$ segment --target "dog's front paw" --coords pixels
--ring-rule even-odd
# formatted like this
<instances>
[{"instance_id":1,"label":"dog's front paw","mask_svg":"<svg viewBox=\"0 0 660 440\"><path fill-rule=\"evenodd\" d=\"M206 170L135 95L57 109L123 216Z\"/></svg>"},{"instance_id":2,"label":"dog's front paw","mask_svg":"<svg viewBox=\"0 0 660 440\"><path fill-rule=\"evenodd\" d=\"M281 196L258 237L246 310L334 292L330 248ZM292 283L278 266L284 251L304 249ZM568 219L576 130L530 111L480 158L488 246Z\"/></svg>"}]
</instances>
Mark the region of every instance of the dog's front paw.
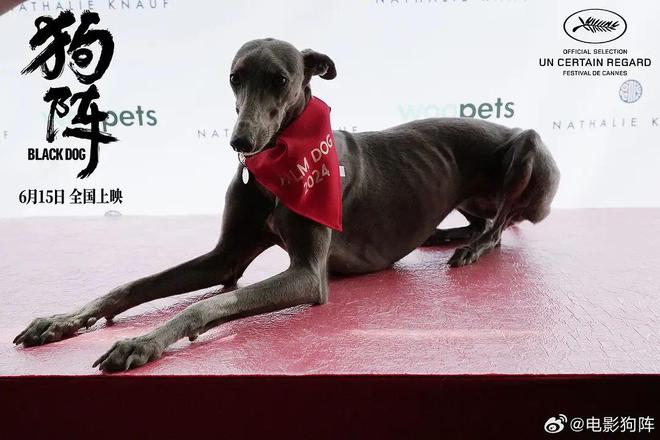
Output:
<instances>
[{"instance_id":1,"label":"dog's front paw","mask_svg":"<svg viewBox=\"0 0 660 440\"><path fill-rule=\"evenodd\" d=\"M13 343L18 345L22 344L26 347L40 345L61 340L70 336L84 325L89 327L96 322L96 318L86 318L78 316L74 314L62 314L49 317L35 319L29 326L14 338Z\"/></svg>"},{"instance_id":2,"label":"dog's front paw","mask_svg":"<svg viewBox=\"0 0 660 440\"><path fill-rule=\"evenodd\" d=\"M107 352L94 362L93 367L98 366L100 370L107 372L123 371L141 366L149 362L157 359L162 355L163 349L158 343L151 338L142 336L116 342Z\"/></svg>"},{"instance_id":3,"label":"dog's front paw","mask_svg":"<svg viewBox=\"0 0 660 440\"><path fill-rule=\"evenodd\" d=\"M469 246L464 246L457 249L447 263L452 267L459 267L467 265L472 263L478 259L479 254L476 250Z\"/></svg>"}]
</instances>

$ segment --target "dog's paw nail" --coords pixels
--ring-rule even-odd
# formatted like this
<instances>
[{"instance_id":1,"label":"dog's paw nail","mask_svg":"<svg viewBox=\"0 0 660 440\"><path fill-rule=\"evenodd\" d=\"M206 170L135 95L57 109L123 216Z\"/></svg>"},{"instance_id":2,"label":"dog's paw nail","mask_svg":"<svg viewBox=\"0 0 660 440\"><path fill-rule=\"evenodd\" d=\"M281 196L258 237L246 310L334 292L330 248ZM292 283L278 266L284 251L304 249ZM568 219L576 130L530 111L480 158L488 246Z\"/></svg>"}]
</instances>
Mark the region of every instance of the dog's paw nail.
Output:
<instances>
[{"instance_id":1,"label":"dog's paw nail","mask_svg":"<svg viewBox=\"0 0 660 440\"><path fill-rule=\"evenodd\" d=\"M50 332L46 332L48 333L45 333L40 336L38 345L43 345L49 338L53 337L53 334Z\"/></svg>"},{"instance_id":2,"label":"dog's paw nail","mask_svg":"<svg viewBox=\"0 0 660 440\"><path fill-rule=\"evenodd\" d=\"M90 328L92 326L97 322L97 318L93 317L92 317L88 319L86 323L86 328Z\"/></svg>"},{"instance_id":3,"label":"dog's paw nail","mask_svg":"<svg viewBox=\"0 0 660 440\"><path fill-rule=\"evenodd\" d=\"M448 262L449 266L454 267L459 267L464 266L470 264L476 260L477 256L476 252L471 249L467 247L463 247L457 249Z\"/></svg>"},{"instance_id":4,"label":"dog's paw nail","mask_svg":"<svg viewBox=\"0 0 660 440\"><path fill-rule=\"evenodd\" d=\"M199 335L200 334L196 332L189 335L189 341L191 341L191 342L197 339Z\"/></svg>"},{"instance_id":5,"label":"dog's paw nail","mask_svg":"<svg viewBox=\"0 0 660 440\"><path fill-rule=\"evenodd\" d=\"M110 349L93 364L94 367L98 365L98 368L105 373L124 371L142 366L146 363L159 358L162 351L157 343L147 338L141 337L136 337L116 342Z\"/></svg>"}]
</instances>

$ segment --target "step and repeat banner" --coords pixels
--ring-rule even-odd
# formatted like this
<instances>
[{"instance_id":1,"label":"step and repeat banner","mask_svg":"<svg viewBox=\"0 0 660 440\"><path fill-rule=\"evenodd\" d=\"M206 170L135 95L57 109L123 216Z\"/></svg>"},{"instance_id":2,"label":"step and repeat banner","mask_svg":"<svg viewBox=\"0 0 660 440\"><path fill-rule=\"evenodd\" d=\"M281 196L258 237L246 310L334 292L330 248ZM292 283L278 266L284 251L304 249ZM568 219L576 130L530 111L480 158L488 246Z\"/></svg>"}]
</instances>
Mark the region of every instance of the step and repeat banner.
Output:
<instances>
[{"instance_id":1,"label":"step and repeat banner","mask_svg":"<svg viewBox=\"0 0 660 440\"><path fill-rule=\"evenodd\" d=\"M228 144L236 115L229 82L229 67L236 50L247 40L269 37L287 40L300 49L311 48L331 56L339 72L335 80L312 79L312 91L332 107L333 128L354 131L378 130L420 118L452 116L479 118L512 127L535 128L549 146L563 174L555 208L660 206L660 82L657 65L660 60L660 3L655 0L618 1L484 0L234 0L81 0L59 1L25 1L0 17L0 217L59 215L101 215L114 212L133 215L214 214L222 211L225 190L237 167L237 157Z\"/></svg>"}]
</instances>

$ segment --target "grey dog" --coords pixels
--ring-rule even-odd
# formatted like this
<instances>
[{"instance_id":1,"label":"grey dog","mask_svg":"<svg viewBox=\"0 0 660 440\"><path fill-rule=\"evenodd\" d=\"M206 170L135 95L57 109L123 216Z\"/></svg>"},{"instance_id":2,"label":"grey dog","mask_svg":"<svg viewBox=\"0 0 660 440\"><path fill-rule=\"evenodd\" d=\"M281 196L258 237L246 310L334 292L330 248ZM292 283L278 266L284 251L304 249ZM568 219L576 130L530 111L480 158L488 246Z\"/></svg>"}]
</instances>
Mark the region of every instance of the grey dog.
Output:
<instances>
[{"instance_id":1,"label":"grey dog","mask_svg":"<svg viewBox=\"0 0 660 440\"><path fill-rule=\"evenodd\" d=\"M289 210L253 179L243 184L241 163L227 191L221 235L215 249L197 258L157 274L121 286L72 313L36 319L13 341L30 347L60 340L104 317L109 321L124 310L151 300L218 285L234 286L249 264L266 249L276 244L286 250L291 260L287 270L268 279L197 302L148 334L117 342L93 364L106 372L135 368L160 357L167 347L185 336L192 341L201 333L225 321L305 304L322 304L328 301L328 273L358 274L385 269L418 247L464 240L448 262L452 266L468 265L499 244L503 229L524 219L536 223L547 216L559 182L559 171L550 153L534 130L513 129L480 120L453 118L438 118L415 121L382 131L358 133L334 131L337 155L347 174L342 178L343 232L336 232ZM311 50L299 51L289 43L272 39L259 39L242 45L231 64L230 84L235 95L238 117L230 143L235 150L248 154L273 146L279 132L302 112L311 96L310 81L315 74L328 81L336 76L335 64L328 56ZM436 227L455 208L469 220L469 226L444 230Z\"/></svg>"}]
</instances>

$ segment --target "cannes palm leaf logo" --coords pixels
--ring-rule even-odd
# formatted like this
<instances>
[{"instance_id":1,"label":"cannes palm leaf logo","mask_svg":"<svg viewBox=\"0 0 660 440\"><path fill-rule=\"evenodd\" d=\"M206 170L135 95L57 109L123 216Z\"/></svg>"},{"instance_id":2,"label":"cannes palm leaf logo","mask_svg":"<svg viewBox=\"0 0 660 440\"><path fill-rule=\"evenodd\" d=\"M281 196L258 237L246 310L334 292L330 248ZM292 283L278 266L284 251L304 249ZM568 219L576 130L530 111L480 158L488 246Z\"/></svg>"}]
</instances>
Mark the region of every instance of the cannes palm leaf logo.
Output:
<instances>
[{"instance_id":1,"label":"cannes palm leaf logo","mask_svg":"<svg viewBox=\"0 0 660 440\"><path fill-rule=\"evenodd\" d=\"M602 44L616 40L625 34L628 26L624 17L613 11L597 8L578 10L564 20L563 27L565 34L574 40L582 43L593 44Z\"/></svg>"},{"instance_id":2,"label":"cannes palm leaf logo","mask_svg":"<svg viewBox=\"0 0 660 440\"><path fill-rule=\"evenodd\" d=\"M619 20L608 20L610 21L596 19L592 17L588 17L586 21L578 16L579 21L580 20L581 24L573 28L572 31L574 34L578 29L583 28L592 33L603 32L611 32L615 30L619 24Z\"/></svg>"}]
</instances>

